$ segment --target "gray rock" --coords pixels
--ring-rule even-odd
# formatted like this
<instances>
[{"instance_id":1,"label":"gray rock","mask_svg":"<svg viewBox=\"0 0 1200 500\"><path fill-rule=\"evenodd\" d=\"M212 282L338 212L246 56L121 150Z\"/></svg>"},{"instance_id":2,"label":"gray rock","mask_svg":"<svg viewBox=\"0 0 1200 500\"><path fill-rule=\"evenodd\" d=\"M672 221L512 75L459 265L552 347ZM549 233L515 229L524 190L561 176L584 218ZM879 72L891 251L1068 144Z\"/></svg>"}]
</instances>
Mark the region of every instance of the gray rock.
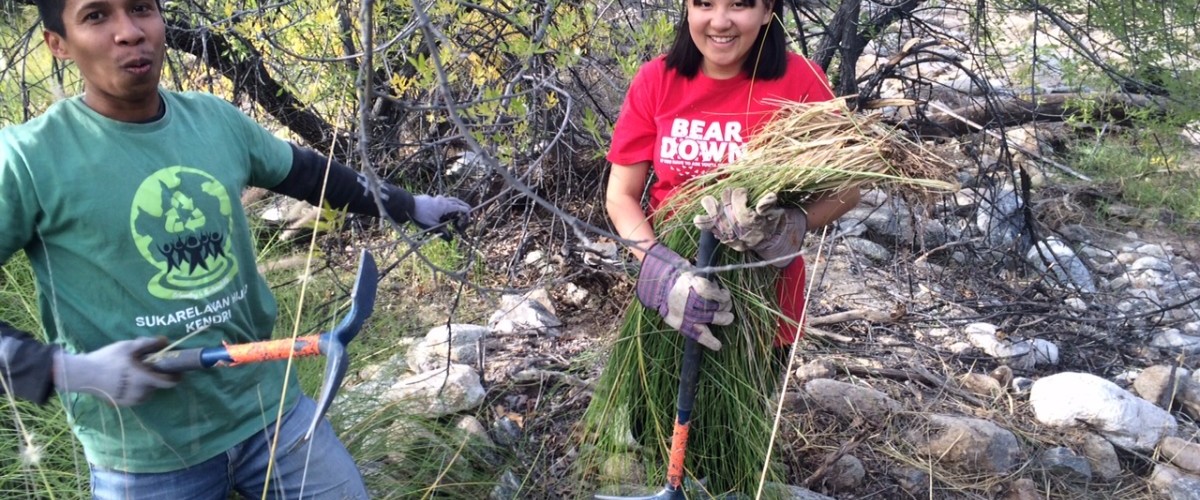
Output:
<instances>
[{"instance_id":1,"label":"gray rock","mask_svg":"<svg viewBox=\"0 0 1200 500\"><path fill-rule=\"evenodd\" d=\"M1040 500L1045 497L1038 491L1035 483L1029 478L1021 478L1014 481L1008 486L1002 499L1005 500Z\"/></svg>"},{"instance_id":2,"label":"gray rock","mask_svg":"<svg viewBox=\"0 0 1200 500\"><path fill-rule=\"evenodd\" d=\"M1183 383L1189 374L1188 370L1164 365L1156 365L1144 369L1133 382L1134 391L1144 399L1165 409L1170 409L1176 394L1183 387Z\"/></svg>"},{"instance_id":3,"label":"gray rock","mask_svg":"<svg viewBox=\"0 0 1200 500\"><path fill-rule=\"evenodd\" d=\"M491 500L517 500L521 498L521 482L520 478L510 470L506 470L500 477L496 485L490 493L488 499Z\"/></svg>"},{"instance_id":4,"label":"gray rock","mask_svg":"<svg viewBox=\"0 0 1200 500\"><path fill-rule=\"evenodd\" d=\"M892 470L889 474L897 483L900 488L911 495L921 498L927 498L931 482L930 475L924 470L912 467L899 467Z\"/></svg>"},{"instance_id":5,"label":"gray rock","mask_svg":"<svg viewBox=\"0 0 1200 500\"><path fill-rule=\"evenodd\" d=\"M1194 443L1172 436L1168 436L1161 441L1159 445L1159 451L1161 456L1173 465L1187 472L1194 474L1200 474L1200 444Z\"/></svg>"},{"instance_id":6,"label":"gray rock","mask_svg":"<svg viewBox=\"0 0 1200 500\"><path fill-rule=\"evenodd\" d=\"M826 410L848 419L859 415L871 422L882 422L889 416L897 412L902 408L900 404L883 393L876 390L829 379L816 379L808 381L804 386L805 391L816 404Z\"/></svg>"},{"instance_id":7,"label":"gray rock","mask_svg":"<svg viewBox=\"0 0 1200 500\"><path fill-rule=\"evenodd\" d=\"M485 445L494 446L492 439L488 435L486 429L480 421L475 416L467 415L460 418L454 427L472 436L479 438Z\"/></svg>"},{"instance_id":8,"label":"gray rock","mask_svg":"<svg viewBox=\"0 0 1200 500\"><path fill-rule=\"evenodd\" d=\"M1160 464L1156 464L1150 478L1150 483L1160 492L1165 493L1170 500L1200 500L1200 478L1183 472L1171 466Z\"/></svg>"},{"instance_id":9,"label":"gray rock","mask_svg":"<svg viewBox=\"0 0 1200 500\"><path fill-rule=\"evenodd\" d=\"M833 365L827 361L821 360L816 360L807 363L796 369L794 373L796 378L801 382L805 382L815 379L827 378L831 377L835 374Z\"/></svg>"},{"instance_id":10,"label":"gray rock","mask_svg":"<svg viewBox=\"0 0 1200 500\"><path fill-rule=\"evenodd\" d=\"M998 397L1004 393L1004 387L998 380L988 375L976 373L966 373L956 377L959 383L967 390L973 393L990 398Z\"/></svg>"},{"instance_id":11,"label":"gray rock","mask_svg":"<svg viewBox=\"0 0 1200 500\"><path fill-rule=\"evenodd\" d=\"M872 241L866 239L854 237L846 237L845 242L850 249L857 253L865 256L869 259L877 263L881 263L890 261L892 257L891 252L881 245Z\"/></svg>"},{"instance_id":12,"label":"gray rock","mask_svg":"<svg viewBox=\"0 0 1200 500\"><path fill-rule=\"evenodd\" d=\"M1006 474L1019 462L1021 450L1016 438L1011 432L985 420L947 415L932 414L926 417L929 426L917 426L908 432L908 439L914 446L918 454L926 458L939 461L948 467L967 473Z\"/></svg>"},{"instance_id":13,"label":"gray rock","mask_svg":"<svg viewBox=\"0 0 1200 500\"><path fill-rule=\"evenodd\" d=\"M1094 474L1102 480L1109 481L1116 479L1121 475L1122 471L1118 456L1114 446L1101 436L1089 432L1085 434L1081 445L1082 453L1087 460Z\"/></svg>"},{"instance_id":14,"label":"gray rock","mask_svg":"<svg viewBox=\"0 0 1200 500\"><path fill-rule=\"evenodd\" d=\"M789 485L787 488L787 497L791 500L835 500L834 498L814 492L803 487Z\"/></svg>"},{"instance_id":15,"label":"gray rock","mask_svg":"<svg viewBox=\"0 0 1200 500\"><path fill-rule=\"evenodd\" d=\"M831 467L824 483L833 491L849 491L861 484L866 475L864 466L860 460L852 455L847 454L840 457Z\"/></svg>"},{"instance_id":16,"label":"gray rock","mask_svg":"<svg viewBox=\"0 0 1200 500\"><path fill-rule=\"evenodd\" d=\"M1001 249L1014 244L1024 233L1025 224L1020 209L1022 201L1017 193L1009 185L988 190L982 197L976 215L975 225L981 231L987 244L992 248Z\"/></svg>"},{"instance_id":17,"label":"gray rock","mask_svg":"<svg viewBox=\"0 0 1200 500\"><path fill-rule=\"evenodd\" d=\"M506 416L502 416L493 422L491 435L497 444L507 447L511 447L518 443L523 435L523 431L518 424Z\"/></svg>"},{"instance_id":18,"label":"gray rock","mask_svg":"<svg viewBox=\"0 0 1200 500\"><path fill-rule=\"evenodd\" d=\"M1053 272L1055 279L1063 285L1084 293L1096 293L1095 281L1087 267L1070 246L1058 239L1052 237L1038 242L1025 255L1026 260L1032 264L1042 273Z\"/></svg>"},{"instance_id":19,"label":"gray rock","mask_svg":"<svg viewBox=\"0 0 1200 500\"><path fill-rule=\"evenodd\" d=\"M1049 473L1068 481L1087 483L1092 480L1092 470L1087 459L1076 454L1067 447L1055 447L1043 451L1040 457L1041 464Z\"/></svg>"}]
</instances>

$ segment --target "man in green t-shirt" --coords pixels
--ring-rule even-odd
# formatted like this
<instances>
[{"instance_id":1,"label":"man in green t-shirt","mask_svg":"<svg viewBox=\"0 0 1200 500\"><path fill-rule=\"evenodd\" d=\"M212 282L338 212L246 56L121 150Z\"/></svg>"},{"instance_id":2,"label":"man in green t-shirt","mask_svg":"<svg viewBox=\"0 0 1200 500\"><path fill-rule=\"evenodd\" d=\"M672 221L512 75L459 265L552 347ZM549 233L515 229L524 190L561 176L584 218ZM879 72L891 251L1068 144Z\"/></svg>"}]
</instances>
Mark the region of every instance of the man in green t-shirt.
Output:
<instances>
[{"instance_id":1,"label":"man in green t-shirt","mask_svg":"<svg viewBox=\"0 0 1200 500\"><path fill-rule=\"evenodd\" d=\"M56 58L73 61L84 79L85 94L56 103L41 116L0 132L0 264L23 249L36 273L41 321L50 342L44 345L0 320L0 390L42 404L58 389L75 434L82 443L92 474L91 488L95 498L226 498L232 490L251 498L267 492L275 498L366 498L362 477L327 421L309 444L290 450L305 432L316 407L276 362L172 375L157 372L141 361L144 355L190 335L180 349L269 339L276 319L277 303L257 270L253 242L239 198L242 188L255 185L298 198L440 231L469 212L469 205L453 197L417 195L386 184L373 191L361 175L320 155L278 139L228 103L209 94L172 92L158 87L165 51L165 24L157 0L36 0L45 27L44 40Z\"/></svg>"}]
</instances>

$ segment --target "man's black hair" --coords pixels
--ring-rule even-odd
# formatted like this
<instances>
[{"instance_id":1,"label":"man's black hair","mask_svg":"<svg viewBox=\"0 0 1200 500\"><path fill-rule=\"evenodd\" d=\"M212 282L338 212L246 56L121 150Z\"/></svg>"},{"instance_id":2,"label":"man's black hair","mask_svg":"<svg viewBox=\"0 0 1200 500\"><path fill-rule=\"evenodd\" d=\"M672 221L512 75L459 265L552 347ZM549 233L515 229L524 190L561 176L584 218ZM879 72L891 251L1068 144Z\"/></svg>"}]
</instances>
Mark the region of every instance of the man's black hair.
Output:
<instances>
[{"instance_id":1,"label":"man's black hair","mask_svg":"<svg viewBox=\"0 0 1200 500\"><path fill-rule=\"evenodd\" d=\"M33 0L39 12L45 29L66 38L66 32L63 17L63 13L65 6L67 0ZM161 13L162 10L162 0L154 0Z\"/></svg>"},{"instance_id":2,"label":"man's black hair","mask_svg":"<svg viewBox=\"0 0 1200 500\"><path fill-rule=\"evenodd\" d=\"M780 78L787 72L787 42L782 21L784 0L743 0L752 7L758 1L772 1L772 19L768 24L762 27L743 65L743 72L754 78L765 80L774 80ZM703 61L703 56L691 37L687 20L687 2L696 0L683 0L680 19L676 27L676 38L667 54L665 62L667 67L690 79L698 73Z\"/></svg>"},{"instance_id":3,"label":"man's black hair","mask_svg":"<svg viewBox=\"0 0 1200 500\"><path fill-rule=\"evenodd\" d=\"M43 24L45 30L55 33L65 38L66 36L63 18L63 11L65 6L66 0L33 0L40 14Z\"/></svg>"}]
</instances>

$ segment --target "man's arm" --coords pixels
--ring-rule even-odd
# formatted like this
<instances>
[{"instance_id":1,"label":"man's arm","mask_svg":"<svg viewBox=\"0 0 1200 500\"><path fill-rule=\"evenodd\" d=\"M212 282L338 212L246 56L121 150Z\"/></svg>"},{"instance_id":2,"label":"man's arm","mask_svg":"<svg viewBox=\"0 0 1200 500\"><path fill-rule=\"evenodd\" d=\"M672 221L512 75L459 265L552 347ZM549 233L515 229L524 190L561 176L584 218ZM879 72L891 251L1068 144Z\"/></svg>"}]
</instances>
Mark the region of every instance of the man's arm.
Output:
<instances>
[{"instance_id":1,"label":"man's arm","mask_svg":"<svg viewBox=\"0 0 1200 500\"><path fill-rule=\"evenodd\" d=\"M7 323L0 321L0 393L4 393L40 404L45 403L51 394L54 387L52 375L54 354L59 348L36 341L29 333L18 330Z\"/></svg>"},{"instance_id":2,"label":"man's arm","mask_svg":"<svg viewBox=\"0 0 1200 500\"><path fill-rule=\"evenodd\" d=\"M314 151L291 144L293 159L289 173L272 191L304 200L315 205L321 202L321 186L326 185L324 201L337 208L345 208L350 212L372 216L380 216L374 195L369 188L366 178L336 161L331 161ZM379 194L387 216L398 223L412 221L423 229L433 229L445 239L450 239L450 233L445 223L458 227L466 223L470 205L456 198L444 196L412 195L403 189L387 183L380 183Z\"/></svg>"},{"instance_id":3,"label":"man's arm","mask_svg":"<svg viewBox=\"0 0 1200 500\"><path fill-rule=\"evenodd\" d=\"M335 160L331 161L317 152L292 144L293 159L290 173L277 185L269 190L305 201L320 207L322 186L326 185L324 198L325 202L336 208L344 208L353 213L379 217L378 207L363 176ZM390 217L399 224L411 220L414 207L414 196L402 189L383 182L380 186L383 203ZM328 180L326 184L326 169L329 165Z\"/></svg>"}]
</instances>

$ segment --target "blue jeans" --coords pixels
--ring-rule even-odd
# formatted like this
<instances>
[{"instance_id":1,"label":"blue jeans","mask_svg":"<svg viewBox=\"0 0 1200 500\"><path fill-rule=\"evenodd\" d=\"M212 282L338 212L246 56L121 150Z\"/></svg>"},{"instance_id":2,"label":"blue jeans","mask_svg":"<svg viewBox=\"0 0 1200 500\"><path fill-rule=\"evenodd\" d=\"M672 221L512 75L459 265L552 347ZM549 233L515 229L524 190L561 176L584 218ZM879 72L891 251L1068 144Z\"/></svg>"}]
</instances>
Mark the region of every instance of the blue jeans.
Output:
<instances>
[{"instance_id":1,"label":"blue jeans","mask_svg":"<svg viewBox=\"0 0 1200 500\"><path fill-rule=\"evenodd\" d=\"M271 443L275 428L273 423L263 430L216 457L186 469L162 473L130 473L90 465L92 494L96 500L160 500L201 499L226 500L232 491L237 491L243 498L261 499L268 472ZM270 472L268 498L279 499L359 500L368 498L362 478L353 459L339 440L327 420L322 420L311 442L288 453L288 449L306 433L316 409L315 401L302 395L296 406L283 416L277 447L278 454Z\"/></svg>"}]
</instances>

